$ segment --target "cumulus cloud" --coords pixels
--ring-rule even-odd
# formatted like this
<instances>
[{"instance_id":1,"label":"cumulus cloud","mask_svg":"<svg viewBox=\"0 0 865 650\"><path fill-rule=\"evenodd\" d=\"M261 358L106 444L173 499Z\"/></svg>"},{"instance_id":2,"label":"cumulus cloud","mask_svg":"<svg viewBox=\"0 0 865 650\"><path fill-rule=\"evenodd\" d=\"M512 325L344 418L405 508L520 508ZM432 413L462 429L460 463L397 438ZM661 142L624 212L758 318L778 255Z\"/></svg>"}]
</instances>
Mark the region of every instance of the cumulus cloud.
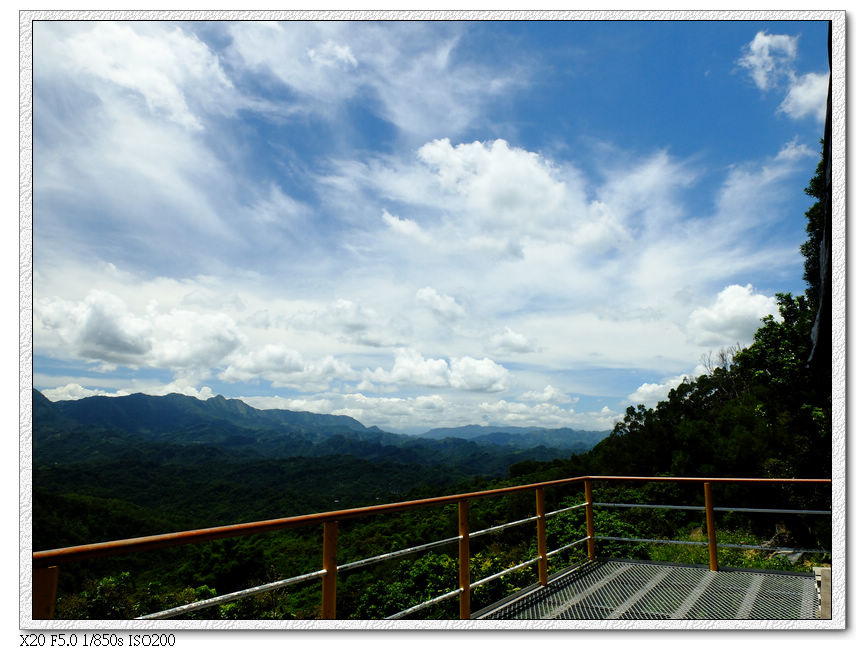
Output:
<instances>
[{"instance_id":1,"label":"cumulus cloud","mask_svg":"<svg viewBox=\"0 0 865 650\"><path fill-rule=\"evenodd\" d=\"M335 381L345 381L357 379L357 373L347 362L337 359L331 355L318 359L305 360L298 351L279 344L267 344L257 348L239 351L231 356L226 367L219 375L220 379L231 382L245 382L263 380L276 387L290 387L306 391L325 390Z\"/></svg>"},{"instance_id":2,"label":"cumulus cloud","mask_svg":"<svg viewBox=\"0 0 865 650\"><path fill-rule=\"evenodd\" d=\"M565 202L566 184L557 177L557 171L550 162L535 153L511 146L502 139L484 143L476 142L454 145L446 138L427 143L417 151L419 159L435 173L442 191L463 198L466 208L491 225L513 229L530 228L537 233L553 216L558 216ZM525 218L527 214L533 215L531 221Z\"/></svg>"},{"instance_id":3,"label":"cumulus cloud","mask_svg":"<svg viewBox=\"0 0 865 650\"><path fill-rule=\"evenodd\" d=\"M494 352L499 354L536 352L539 348L538 343L521 333L513 331L511 328L505 328L505 331L496 334L491 337L489 345L489 349Z\"/></svg>"},{"instance_id":4,"label":"cumulus cloud","mask_svg":"<svg viewBox=\"0 0 865 650\"><path fill-rule=\"evenodd\" d=\"M779 108L780 111L795 119L811 116L820 123L826 118L826 105L829 77L828 72L824 74L808 73L794 80L785 98Z\"/></svg>"},{"instance_id":5,"label":"cumulus cloud","mask_svg":"<svg viewBox=\"0 0 865 650\"><path fill-rule=\"evenodd\" d=\"M797 45L797 38L786 35L772 34L760 31L749 44L737 64L749 71L751 77L757 86L764 91L770 88L787 83L793 73L793 62L796 57Z\"/></svg>"},{"instance_id":6,"label":"cumulus cloud","mask_svg":"<svg viewBox=\"0 0 865 650\"><path fill-rule=\"evenodd\" d=\"M462 357L457 359L452 359L450 365L450 384L455 388L477 392L499 392L506 389L509 374L506 368L487 358L479 359L468 357Z\"/></svg>"},{"instance_id":7,"label":"cumulus cloud","mask_svg":"<svg viewBox=\"0 0 865 650\"><path fill-rule=\"evenodd\" d=\"M254 350L241 354L236 354L225 370L219 376L226 381L247 381L257 378L266 376L272 379L282 376L290 376L302 372L306 368L300 353L292 349L288 349L281 345L267 344Z\"/></svg>"},{"instance_id":8,"label":"cumulus cloud","mask_svg":"<svg viewBox=\"0 0 865 650\"><path fill-rule=\"evenodd\" d=\"M84 301L74 302L56 298L43 299L38 302L35 317L36 336L45 335L43 342L58 348L65 348L77 356L87 360L134 365L142 363L152 347L152 327L149 322L130 313L122 299L107 292L96 290L90 292Z\"/></svg>"},{"instance_id":9,"label":"cumulus cloud","mask_svg":"<svg viewBox=\"0 0 865 650\"><path fill-rule=\"evenodd\" d=\"M161 314L153 304L144 314L134 314L122 299L105 291L93 290L81 301L69 301L57 298L48 298L38 301L34 316L35 335L41 343L64 355L86 360L137 367L145 366L178 369L193 367L211 367L216 365L243 343L243 337L233 320L228 315L217 313L203 313L174 309Z\"/></svg>"},{"instance_id":10,"label":"cumulus cloud","mask_svg":"<svg viewBox=\"0 0 865 650\"><path fill-rule=\"evenodd\" d=\"M363 380L359 387L363 390L367 390L379 384L390 385L396 384L410 386L435 387L448 387L471 392L499 392L506 389L509 375L508 370L488 358L480 359L469 357L454 358L449 361L442 359L429 359L412 349L400 349L396 353L392 369L389 372L378 366L374 371L365 370Z\"/></svg>"},{"instance_id":11,"label":"cumulus cloud","mask_svg":"<svg viewBox=\"0 0 865 650\"><path fill-rule=\"evenodd\" d=\"M776 301L771 297L755 293L753 287L749 284L745 286L731 284L718 294L713 304L707 307L701 307L693 311L689 317L686 327L689 339L699 345L733 345L740 343L744 345L751 341L755 332L761 325L761 319L770 314L778 318L779 314Z\"/></svg>"},{"instance_id":12,"label":"cumulus cloud","mask_svg":"<svg viewBox=\"0 0 865 650\"><path fill-rule=\"evenodd\" d=\"M431 287L425 287L418 290L416 294L416 302L428 309L437 317L441 320L445 322L451 323L465 317L465 310L453 297L446 294L441 294Z\"/></svg>"},{"instance_id":13,"label":"cumulus cloud","mask_svg":"<svg viewBox=\"0 0 865 650\"><path fill-rule=\"evenodd\" d=\"M565 403L578 401L578 399L573 399L561 390L556 388L551 385L547 385L542 391L528 391L522 394L519 399L532 402L551 403Z\"/></svg>"},{"instance_id":14,"label":"cumulus cloud","mask_svg":"<svg viewBox=\"0 0 865 650\"><path fill-rule=\"evenodd\" d=\"M393 318L381 316L375 309L346 298L339 298L324 305L297 311L281 319L286 325L318 332L329 332L336 335L342 341L353 344L374 347L386 347L400 345L404 334L402 325L394 322ZM262 314L259 319L268 324L273 320L269 315Z\"/></svg>"},{"instance_id":15,"label":"cumulus cloud","mask_svg":"<svg viewBox=\"0 0 865 650\"><path fill-rule=\"evenodd\" d=\"M153 315L154 336L152 365L174 369L192 367L213 367L221 364L228 355L243 345L245 338L232 318L226 314L218 313L203 313L173 309L166 313Z\"/></svg>"},{"instance_id":16,"label":"cumulus cloud","mask_svg":"<svg viewBox=\"0 0 865 650\"><path fill-rule=\"evenodd\" d=\"M649 408L653 408L659 401L666 400L669 392L680 385L689 375L683 374L678 376L670 378L660 383L642 383L633 393L629 394L627 399L633 404L642 404Z\"/></svg>"},{"instance_id":17,"label":"cumulus cloud","mask_svg":"<svg viewBox=\"0 0 865 650\"><path fill-rule=\"evenodd\" d=\"M380 367L373 371L365 371L363 387L373 384L404 384L428 387L441 387L450 385L449 369L447 361L443 359L427 359L414 349L400 349L396 353L391 371L385 371Z\"/></svg>"}]
</instances>

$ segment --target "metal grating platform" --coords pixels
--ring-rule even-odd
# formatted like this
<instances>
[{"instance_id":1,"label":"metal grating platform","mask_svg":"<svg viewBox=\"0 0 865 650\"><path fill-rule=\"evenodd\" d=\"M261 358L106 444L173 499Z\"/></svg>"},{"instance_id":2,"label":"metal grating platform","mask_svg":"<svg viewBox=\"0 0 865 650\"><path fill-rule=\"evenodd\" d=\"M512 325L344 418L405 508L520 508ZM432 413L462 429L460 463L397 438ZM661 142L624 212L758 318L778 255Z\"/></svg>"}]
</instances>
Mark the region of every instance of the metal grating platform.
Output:
<instances>
[{"instance_id":1,"label":"metal grating platform","mask_svg":"<svg viewBox=\"0 0 865 650\"><path fill-rule=\"evenodd\" d=\"M477 618L494 619L569 619L574 620L629 619L685 620L691 619L734 620L781 620L814 619L819 617L819 603L814 574L798 574L723 570L715 572L700 567L621 561L601 561L587 564L552 580L546 588L538 587L516 595L514 599L500 603L477 614Z\"/></svg>"}]
</instances>

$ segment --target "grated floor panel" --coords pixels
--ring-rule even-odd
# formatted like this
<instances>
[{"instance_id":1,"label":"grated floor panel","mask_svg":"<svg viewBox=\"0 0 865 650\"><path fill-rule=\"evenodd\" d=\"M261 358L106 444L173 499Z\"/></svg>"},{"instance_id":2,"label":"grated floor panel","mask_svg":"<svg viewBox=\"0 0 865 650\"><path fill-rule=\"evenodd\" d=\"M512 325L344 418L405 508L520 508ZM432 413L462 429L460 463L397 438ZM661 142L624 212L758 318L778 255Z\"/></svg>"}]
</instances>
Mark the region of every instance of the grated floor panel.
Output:
<instances>
[{"instance_id":1,"label":"grated floor panel","mask_svg":"<svg viewBox=\"0 0 865 650\"><path fill-rule=\"evenodd\" d=\"M528 592L479 614L478 618L501 619L569 619L573 620L628 619L686 620L691 619L780 620L817 619L819 604L814 574L761 573L730 570L712 571L699 567L620 561L592 562L558 578L545 587Z\"/></svg>"}]
</instances>

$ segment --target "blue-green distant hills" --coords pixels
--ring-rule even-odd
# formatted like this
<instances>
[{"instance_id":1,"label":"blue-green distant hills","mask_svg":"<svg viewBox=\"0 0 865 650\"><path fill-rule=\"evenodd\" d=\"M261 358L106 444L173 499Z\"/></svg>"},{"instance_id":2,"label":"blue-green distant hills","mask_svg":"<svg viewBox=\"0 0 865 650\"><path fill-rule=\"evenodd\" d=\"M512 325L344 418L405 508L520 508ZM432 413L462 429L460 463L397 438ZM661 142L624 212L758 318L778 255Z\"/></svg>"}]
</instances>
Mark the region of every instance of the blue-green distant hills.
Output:
<instances>
[{"instance_id":1,"label":"blue-green distant hills","mask_svg":"<svg viewBox=\"0 0 865 650\"><path fill-rule=\"evenodd\" d=\"M461 427L432 429L421 435L422 437L432 439L460 438L482 443L519 448L528 448L540 445L554 448L587 450L608 435L610 431L596 431L576 430L569 428L548 429L544 428L482 425L466 425Z\"/></svg>"},{"instance_id":2,"label":"blue-green distant hills","mask_svg":"<svg viewBox=\"0 0 865 650\"><path fill-rule=\"evenodd\" d=\"M364 425L350 417L252 407L239 400L219 397L203 400L177 394L154 396L139 394L52 402L37 390L33 391L33 446L34 548L48 548L115 538L314 512L445 493L469 482L507 476L509 468L520 464L566 459L590 448L603 433L508 429L495 431L487 427L430 431L429 437L392 433Z\"/></svg>"},{"instance_id":3,"label":"blue-green distant hills","mask_svg":"<svg viewBox=\"0 0 865 650\"><path fill-rule=\"evenodd\" d=\"M93 396L84 399L52 402L35 389L33 395L34 450L37 463L85 462L133 453L163 459L176 454L192 463L197 456L206 459L278 458L347 455L366 460L440 465L475 474L502 474L514 463L526 460L549 460L589 450L609 432L513 427L468 426L448 429L434 429L419 436L392 433L364 425L351 417L274 409L256 409L239 400L219 396L204 400L178 394L155 396L140 394L118 397Z\"/></svg>"}]
</instances>

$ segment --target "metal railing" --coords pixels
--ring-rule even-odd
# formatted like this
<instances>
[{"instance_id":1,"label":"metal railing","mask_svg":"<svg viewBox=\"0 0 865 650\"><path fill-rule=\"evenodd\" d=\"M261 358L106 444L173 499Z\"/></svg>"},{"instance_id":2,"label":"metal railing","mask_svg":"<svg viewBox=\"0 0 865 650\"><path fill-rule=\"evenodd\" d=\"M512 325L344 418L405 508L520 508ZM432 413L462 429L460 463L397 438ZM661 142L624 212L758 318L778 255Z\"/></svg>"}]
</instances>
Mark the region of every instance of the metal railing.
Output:
<instances>
[{"instance_id":1,"label":"metal railing","mask_svg":"<svg viewBox=\"0 0 865 650\"><path fill-rule=\"evenodd\" d=\"M92 559L304 527L321 524L323 529L321 570L196 602L140 617L144 619L160 619L174 617L258 594L317 579L321 579L321 619L336 618L337 574L453 543L458 544L458 584L456 589L392 615L391 619L404 617L452 598L459 597L459 613L461 620L471 618L471 589L532 565L537 565L538 584L547 586L548 558L585 542L588 560L596 559L595 541L622 541L697 544L708 546L710 570L718 571L717 549L721 547L766 548L743 545L717 544L714 517L714 511L814 514L831 514L828 510L783 510L748 508L716 508L712 501L711 484L829 484L831 479L770 479L608 476L583 476L468 493L188 531L34 552L32 556L33 582L33 619L52 619L54 614L60 565ZM338 522L356 518L452 504L458 505L458 535L448 538L343 564L337 566ZM596 507L660 508L704 511L708 542L689 542L596 536L594 526L594 511ZM537 554L529 560L472 582L470 574L470 539L531 522L536 522ZM593 502L592 482L620 482L624 481L703 484L704 504L700 506L610 503ZM535 515L473 532L469 530L468 516L470 501L531 491L535 492ZM547 549L546 522L549 517L577 509L585 509L586 536L552 550ZM545 489L584 483L585 502L548 512L545 506ZM805 552L828 552L824 549L788 549L779 547L780 550L797 550Z\"/></svg>"}]
</instances>

